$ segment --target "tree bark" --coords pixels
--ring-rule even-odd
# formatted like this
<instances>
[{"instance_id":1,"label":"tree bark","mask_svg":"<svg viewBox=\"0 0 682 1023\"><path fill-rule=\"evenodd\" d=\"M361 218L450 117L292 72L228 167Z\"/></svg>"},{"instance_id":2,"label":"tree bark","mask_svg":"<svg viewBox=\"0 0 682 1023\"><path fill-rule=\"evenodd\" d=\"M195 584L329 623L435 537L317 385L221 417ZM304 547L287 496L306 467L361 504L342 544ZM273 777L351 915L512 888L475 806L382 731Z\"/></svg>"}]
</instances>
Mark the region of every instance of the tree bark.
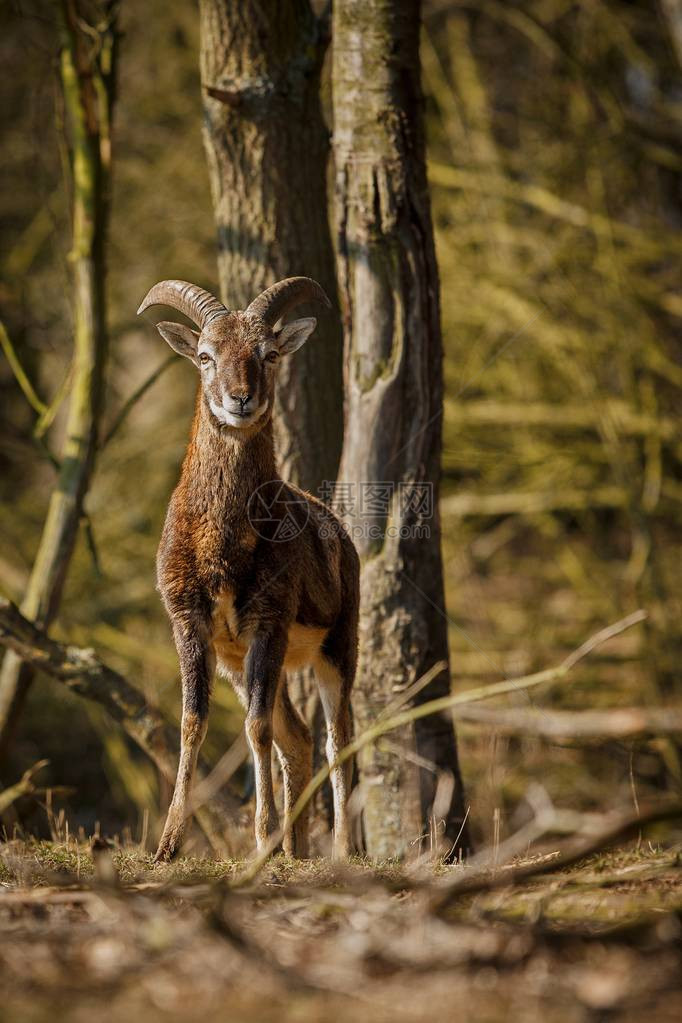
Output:
<instances>
[{"instance_id":1,"label":"tree bark","mask_svg":"<svg viewBox=\"0 0 682 1023\"><path fill-rule=\"evenodd\" d=\"M46 627L57 611L81 516L95 457L107 344L104 289L105 271L105 238L108 215L111 150L110 128L114 95L117 3L107 0L98 5L98 25L90 26L77 0L62 0L61 84L70 127L69 150L73 180L72 245L74 324L74 372L58 481L51 495L41 539L21 608L25 616ZM23 663L17 654L9 650L4 657L0 677L0 754L8 745L33 677L31 666Z\"/></svg>"},{"instance_id":2,"label":"tree bark","mask_svg":"<svg viewBox=\"0 0 682 1023\"><path fill-rule=\"evenodd\" d=\"M340 475L345 516L362 560L360 652L354 705L360 731L367 727L399 691L415 682L438 661L448 661L438 506L442 405L442 354L437 273L425 165L419 54L420 13L418 0L336 0L333 23L333 95L339 283L345 330L346 427ZM439 714L419 721L401 736L403 755L372 746L358 758L364 797L363 825L368 853L376 857L406 855L425 831L444 836L443 846L455 856L470 846L452 716ZM413 698L416 704L449 693L450 674L446 669ZM434 805L439 777L450 775L455 787L449 807ZM384 489L370 491L367 485L380 483Z\"/></svg>"},{"instance_id":3,"label":"tree bark","mask_svg":"<svg viewBox=\"0 0 682 1023\"><path fill-rule=\"evenodd\" d=\"M328 38L325 23L315 16L308 0L201 0L201 68L204 110L204 136L218 235L218 265L222 296L229 307L244 308L259 292L280 278L301 274L317 279L336 306L336 282L326 194L329 139L320 104L320 76ZM309 311L320 321L312 342L280 365L275 423L278 464L285 478L315 492L323 481L335 479L342 445L342 335L337 312L316 308Z\"/></svg>"},{"instance_id":4,"label":"tree bark","mask_svg":"<svg viewBox=\"0 0 682 1023\"><path fill-rule=\"evenodd\" d=\"M201 68L204 110L204 137L218 236L218 264L222 298L229 307L243 308L263 289L279 279L299 274L312 277L320 283L334 305L332 312L315 308L297 310L297 316L309 313L319 319L313 341L280 364L274 421L278 467L283 477L318 495L322 484L336 479L343 435L342 362L343 337L338 311L334 254L329 225L327 180L330 146L320 98L322 66L329 39L327 20L315 16L308 0L201 0ZM289 677L290 690L315 736L315 766L324 760L323 720L316 687L308 670ZM329 819L331 797L327 786L320 800Z\"/></svg>"}]
</instances>

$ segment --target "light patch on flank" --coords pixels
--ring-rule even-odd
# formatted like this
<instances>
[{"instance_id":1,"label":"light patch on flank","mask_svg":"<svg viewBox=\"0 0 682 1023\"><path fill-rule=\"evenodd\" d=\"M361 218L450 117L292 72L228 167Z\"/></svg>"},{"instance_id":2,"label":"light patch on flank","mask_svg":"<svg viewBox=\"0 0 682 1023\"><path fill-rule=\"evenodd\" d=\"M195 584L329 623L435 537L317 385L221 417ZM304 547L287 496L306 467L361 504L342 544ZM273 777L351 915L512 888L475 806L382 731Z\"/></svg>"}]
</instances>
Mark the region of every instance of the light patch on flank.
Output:
<instances>
[{"instance_id":1,"label":"light patch on flank","mask_svg":"<svg viewBox=\"0 0 682 1023\"><path fill-rule=\"evenodd\" d=\"M219 670L225 674L241 672L253 636L247 632L240 632L232 593L226 589L220 594L215 604L213 615L213 642ZM311 627L293 623L289 629L286 653L283 666L285 670L293 670L302 667L315 664L320 658L321 649L328 632L326 628Z\"/></svg>"}]
</instances>

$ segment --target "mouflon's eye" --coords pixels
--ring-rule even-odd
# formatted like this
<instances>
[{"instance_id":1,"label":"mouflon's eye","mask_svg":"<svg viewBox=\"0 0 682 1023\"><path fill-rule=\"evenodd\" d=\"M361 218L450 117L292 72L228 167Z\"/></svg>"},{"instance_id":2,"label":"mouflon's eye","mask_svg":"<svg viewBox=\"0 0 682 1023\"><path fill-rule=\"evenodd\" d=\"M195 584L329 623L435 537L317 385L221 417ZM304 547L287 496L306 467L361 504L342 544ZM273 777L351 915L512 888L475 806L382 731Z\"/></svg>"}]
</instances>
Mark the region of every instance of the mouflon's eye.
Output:
<instances>
[{"instance_id":1,"label":"mouflon's eye","mask_svg":"<svg viewBox=\"0 0 682 1023\"><path fill-rule=\"evenodd\" d=\"M201 353L199 356L199 361L202 366L206 366L212 361L210 357L207 353Z\"/></svg>"},{"instance_id":2,"label":"mouflon's eye","mask_svg":"<svg viewBox=\"0 0 682 1023\"><path fill-rule=\"evenodd\" d=\"M265 357L266 361L270 363L276 362L278 358L278 353L274 351L270 351Z\"/></svg>"}]
</instances>

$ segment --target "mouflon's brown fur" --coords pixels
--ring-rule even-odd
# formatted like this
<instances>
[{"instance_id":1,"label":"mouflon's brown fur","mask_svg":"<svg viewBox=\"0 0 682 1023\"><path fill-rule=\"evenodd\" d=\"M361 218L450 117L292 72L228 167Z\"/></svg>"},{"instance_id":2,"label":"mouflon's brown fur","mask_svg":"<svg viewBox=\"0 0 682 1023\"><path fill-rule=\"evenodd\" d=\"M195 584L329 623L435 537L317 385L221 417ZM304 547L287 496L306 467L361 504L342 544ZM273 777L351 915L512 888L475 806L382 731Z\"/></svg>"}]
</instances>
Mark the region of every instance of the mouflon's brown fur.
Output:
<instances>
[{"instance_id":1,"label":"mouflon's brown fur","mask_svg":"<svg viewBox=\"0 0 682 1023\"><path fill-rule=\"evenodd\" d=\"M327 300L318 284L306 278L291 278L268 289L243 312L229 312L212 295L186 282L164 281L150 290L139 311L156 304L171 305L193 319L200 331L173 322L157 324L161 335L200 369L201 377L191 435L178 484L170 502L157 559L159 588L171 621L180 663L183 694L181 754L175 789L156 859L167 860L177 852L190 808L191 783L200 747L206 733L211 685L215 669L229 677L246 710L246 735L254 757L256 787L256 841L261 849L278 826L272 783L271 752L273 742L283 768L285 819L311 777L312 743L308 728L288 697L285 671L308 665L314 668L327 721L327 754L331 765L350 738L350 697L356 665L360 566L353 544L329 509L316 498L279 479L275 464L272 416L277 361L299 348L316 326L313 318L302 319L275 330L275 323L300 301ZM347 812L349 768L332 769L335 854L345 857L350 847ZM284 850L299 857L308 854L308 820L304 813L284 836Z\"/></svg>"}]
</instances>

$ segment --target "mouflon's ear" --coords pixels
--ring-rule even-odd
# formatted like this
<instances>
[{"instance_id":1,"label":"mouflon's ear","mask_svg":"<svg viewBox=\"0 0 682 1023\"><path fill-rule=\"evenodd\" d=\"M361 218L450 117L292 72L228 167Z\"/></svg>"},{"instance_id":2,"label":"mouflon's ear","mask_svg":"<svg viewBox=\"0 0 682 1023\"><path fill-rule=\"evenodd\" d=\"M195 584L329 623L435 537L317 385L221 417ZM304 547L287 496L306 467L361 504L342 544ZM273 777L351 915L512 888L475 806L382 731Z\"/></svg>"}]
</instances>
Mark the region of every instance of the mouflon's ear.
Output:
<instances>
[{"instance_id":1,"label":"mouflon's ear","mask_svg":"<svg viewBox=\"0 0 682 1023\"><path fill-rule=\"evenodd\" d=\"M300 348L307 340L317 325L317 321L313 316L296 320L282 327L276 335L276 341L281 355L291 354Z\"/></svg>"},{"instance_id":2,"label":"mouflon's ear","mask_svg":"<svg viewBox=\"0 0 682 1023\"><path fill-rule=\"evenodd\" d=\"M199 332L192 329L189 326L171 321L161 321L155 325L160 334L173 350L197 364L196 352Z\"/></svg>"}]
</instances>

